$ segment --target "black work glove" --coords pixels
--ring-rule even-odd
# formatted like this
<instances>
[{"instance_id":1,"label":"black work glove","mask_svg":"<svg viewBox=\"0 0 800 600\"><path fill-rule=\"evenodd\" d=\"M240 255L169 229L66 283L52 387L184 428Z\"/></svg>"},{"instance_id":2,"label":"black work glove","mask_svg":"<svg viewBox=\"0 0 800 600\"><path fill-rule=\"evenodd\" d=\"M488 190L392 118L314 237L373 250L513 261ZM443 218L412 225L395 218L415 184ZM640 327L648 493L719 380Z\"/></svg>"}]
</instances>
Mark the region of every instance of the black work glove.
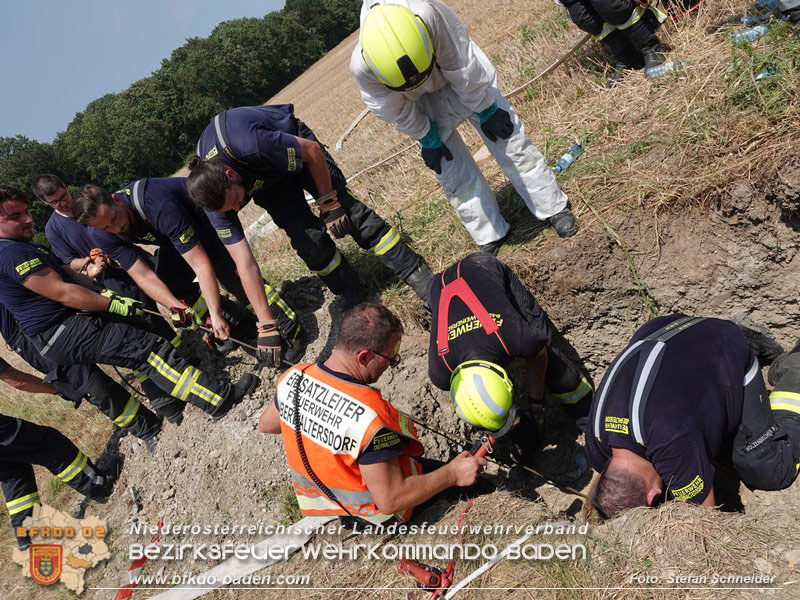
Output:
<instances>
[{"instance_id":1,"label":"black work glove","mask_svg":"<svg viewBox=\"0 0 800 600\"><path fill-rule=\"evenodd\" d=\"M320 217L329 232L336 238L341 238L351 232L351 223L349 217L339 202L337 191L334 189L316 199L316 204L320 211Z\"/></svg>"},{"instance_id":2,"label":"black work glove","mask_svg":"<svg viewBox=\"0 0 800 600\"><path fill-rule=\"evenodd\" d=\"M258 323L257 354L258 361L268 366L278 368L281 364L281 337L278 331L276 319Z\"/></svg>"},{"instance_id":3,"label":"black work glove","mask_svg":"<svg viewBox=\"0 0 800 600\"><path fill-rule=\"evenodd\" d=\"M421 147L421 153L422 157L427 167L433 170L438 174L441 174L441 162L443 158L449 161L454 158L448 148L443 143L441 146L434 148L429 148Z\"/></svg>"},{"instance_id":4,"label":"black work glove","mask_svg":"<svg viewBox=\"0 0 800 600\"><path fill-rule=\"evenodd\" d=\"M498 108L485 122L480 125L483 132L490 141L495 142L499 139L508 139L513 132L514 126L509 113L502 108Z\"/></svg>"}]
</instances>

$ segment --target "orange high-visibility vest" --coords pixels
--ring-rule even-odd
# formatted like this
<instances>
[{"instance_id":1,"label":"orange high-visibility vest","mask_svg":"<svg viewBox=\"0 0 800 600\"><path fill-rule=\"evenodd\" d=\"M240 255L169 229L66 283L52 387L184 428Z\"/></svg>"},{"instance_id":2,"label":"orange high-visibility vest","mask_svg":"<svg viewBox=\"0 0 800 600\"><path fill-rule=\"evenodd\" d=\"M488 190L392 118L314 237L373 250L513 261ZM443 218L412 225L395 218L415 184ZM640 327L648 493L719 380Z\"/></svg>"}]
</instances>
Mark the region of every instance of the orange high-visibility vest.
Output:
<instances>
[{"instance_id":1,"label":"orange high-visibility vest","mask_svg":"<svg viewBox=\"0 0 800 600\"><path fill-rule=\"evenodd\" d=\"M362 479L357 458L381 428L389 429L400 435L406 454L398 457L402 472L405 477L423 473L420 465L413 457L420 457L423 452L413 421L382 398L380 392L368 385L355 383L333 376L312 363L302 363L292 367L278 380L277 391L282 436L292 479L292 484L303 515L352 515L376 524L382 523L394 517L404 520L410 517L413 507L402 514L388 515L380 513L371 494ZM318 478L333 494L342 506L331 500L309 477L299 452L294 426L295 393L299 394L299 407L303 445L309 465Z\"/></svg>"}]
</instances>

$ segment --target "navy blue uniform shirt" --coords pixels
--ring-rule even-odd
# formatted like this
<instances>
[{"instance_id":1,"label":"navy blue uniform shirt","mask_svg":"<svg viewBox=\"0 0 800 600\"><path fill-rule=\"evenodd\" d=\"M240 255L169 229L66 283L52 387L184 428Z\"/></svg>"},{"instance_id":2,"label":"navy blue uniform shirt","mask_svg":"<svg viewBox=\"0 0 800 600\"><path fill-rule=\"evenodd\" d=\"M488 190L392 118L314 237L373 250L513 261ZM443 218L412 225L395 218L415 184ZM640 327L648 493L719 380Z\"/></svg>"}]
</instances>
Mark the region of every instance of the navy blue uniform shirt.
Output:
<instances>
[{"instance_id":1,"label":"navy blue uniform shirt","mask_svg":"<svg viewBox=\"0 0 800 600\"><path fill-rule=\"evenodd\" d=\"M477 318L460 298L452 297L447 313L449 352L444 355L448 368L439 353L437 339L439 323L440 299L443 286L442 277L446 285L457 278L458 262L441 273L434 275L428 286L428 297L432 312L432 319L429 352L429 377L434 385L443 390L449 390L451 370L467 360L484 360L505 367L516 357L535 357L550 341L550 334L541 309L508 266L490 254L484 253L475 253L460 260L460 274L499 328L499 335L487 335Z\"/></svg>"},{"instance_id":2,"label":"navy blue uniform shirt","mask_svg":"<svg viewBox=\"0 0 800 600\"><path fill-rule=\"evenodd\" d=\"M231 167L241 176L247 195L254 197L256 204L262 207L270 200L280 201L280 198L271 198L269 192L271 187L286 180L288 176L299 174L303 169L299 144L296 138L300 133L292 104L234 108L215 117L202 133L197 146L197 155L205 159L218 158ZM244 231L235 210L224 213L216 211L206 211L221 240L226 244L232 244L244 239ZM224 140L217 133L218 125Z\"/></svg>"},{"instance_id":3,"label":"navy blue uniform shirt","mask_svg":"<svg viewBox=\"0 0 800 600\"><path fill-rule=\"evenodd\" d=\"M69 264L72 260L85 258L89 256L92 249L96 247L92 235L92 229L78 223L73 219L63 216L54 210L45 227L45 233L53 251L64 264Z\"/></svg>"},{"instance_id":4,"label":"navy blue uniform shirt","mask_svg":"<svg viewBox=\"0 0 800 600\"><path fill-rule=\"evenodd\" d=\"M16 337L19 330L19 325L9 310L2 304L0 304L0 333L7 344L10 344L10 340Z\"/></svg>"},{"instance_id":5,"label":"navy blue uniform shirt","mask_svg":"<svg viewBox=\"0 0 800 600\"><path fill-rule=\"evenodd\" d=\"M60 260L46 247L32 242L8 240L0 240L0 301L12 314L26 335L33 336L61 322L70 316L76 314L74 310L27 289L23 284L27 277L36 272L49 267L55 271L64 281L73 282L65 271Z\"/></svg>"},{"instance_id":6,"label":"navy blue uniform shirt","mask_svg":"<svg viewBox=\"0 0 800 600\"><path fill-rule=\"evenodd\" d=\"M594 397L586 439L586 451L589 463L598 472L602 471L611 457L608 446L627 449L649 461L656 469L671 497L697 504L702 503L712 489L714 472L711 460L719 455L725 443L734 437L741 419L745 375L752 365L751 351L746 339L736 325L726 320L708 319L689 328L667 341L660 366L646 402L642 430L645 447L640 446L632 436L629 409L632 387L638 362L636 358L627 361L616 373L611 387L607 392L599 422L601 433L608 440L603 444L598 443L595 434L599 393ZM669 323L685 315L672 315L651 320L636 331L628 347ZM608 371L599 389L607 386Z\"/></svg>"},{"instance_id":7,"label":"navy blue uniform shirt","mask_svg":"<svg viewBox=\"0 0 800 600\"><path fill-rule=\"evenodd\" d=\"M133 222L129 231L119 235L102 231L92 228L92 236L96 246L103 250L125 270L130 269L136 261L137 255L136 243L151 244L159 246L172 245L181 254L188 252L198 243L198 224L195 214L195 209L186 190L186 178L152 178L140 180L143 194L143 210L146 221L138 212L132 199L134 182L114 194L123 200L133 212Z\"/></svg>"}]
</instances>

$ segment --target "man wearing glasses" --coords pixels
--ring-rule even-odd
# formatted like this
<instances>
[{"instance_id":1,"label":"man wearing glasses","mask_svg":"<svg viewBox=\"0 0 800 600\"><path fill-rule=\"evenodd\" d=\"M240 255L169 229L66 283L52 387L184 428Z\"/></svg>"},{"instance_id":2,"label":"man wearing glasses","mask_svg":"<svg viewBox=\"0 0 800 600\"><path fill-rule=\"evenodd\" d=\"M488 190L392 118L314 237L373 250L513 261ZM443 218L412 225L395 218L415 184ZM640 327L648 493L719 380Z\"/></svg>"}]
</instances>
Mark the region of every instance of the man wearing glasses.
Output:
<instances>
[{"instance_id":1,"label":"man wearing glasses","mask_svg":"<svg viewBox=\"0 0 800 600\"><path fill-rule=\"evenodd\" d=\"M402 324L392 312L380 304L361 303L344 315L332 355L325 362L297 364L279 379L275 401L261 416L258 429L264 433L281 433L300 510L307 515L338 515L347 521L383 525L410 518L415 509L449 488L473 486L486 461L465 451L447 464L421 458L424 450L418 439L413 420L390 404L372 384L389 368L400 363L399 350L403 331Z\"/></svg>"}]
</instances>

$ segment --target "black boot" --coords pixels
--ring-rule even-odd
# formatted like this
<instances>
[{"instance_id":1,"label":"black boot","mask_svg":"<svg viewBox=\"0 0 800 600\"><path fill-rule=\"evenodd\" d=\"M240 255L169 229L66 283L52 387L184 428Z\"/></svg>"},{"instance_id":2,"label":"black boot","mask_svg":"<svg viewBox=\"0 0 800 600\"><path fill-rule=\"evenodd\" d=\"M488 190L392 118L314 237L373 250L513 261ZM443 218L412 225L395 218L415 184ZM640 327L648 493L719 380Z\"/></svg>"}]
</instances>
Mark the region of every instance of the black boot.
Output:
<instances>
[{"instance_id":1,"label":"black boot","mask_svg":"<svg viewBox=\"0 0 800 600\"><path fill-rule=\"evenodd\" d=\"M433 275L426 263L421 261L415 270L407 277L405 281L423 301L427 302L427 289L429 282Z\"/></svg>"},{"instance_id":2,"label":"black boot","mask_svg":"<svg viewBox=\"0 0 800 600\"><path fill-rule=\"evenodd\" d=\"M479 247L480 251L490 254L497 257L500 248L510 236L512 229L510 225L507 233L499 239L482 245Z\"/></svg>"},{"instance_id":3,"label":"black boot","mask_svg":"<svg viewBox=\"0 0 800 600\"><path fill-rule=\"evenodd\" d=\"M218 420L228 413L234 406L242 402L244 398L253 392L260 383L259 378L253 374L247 373L240 378L233 386L224 402L212 415L213 420Z\"/></svg>"}]
</instances>

